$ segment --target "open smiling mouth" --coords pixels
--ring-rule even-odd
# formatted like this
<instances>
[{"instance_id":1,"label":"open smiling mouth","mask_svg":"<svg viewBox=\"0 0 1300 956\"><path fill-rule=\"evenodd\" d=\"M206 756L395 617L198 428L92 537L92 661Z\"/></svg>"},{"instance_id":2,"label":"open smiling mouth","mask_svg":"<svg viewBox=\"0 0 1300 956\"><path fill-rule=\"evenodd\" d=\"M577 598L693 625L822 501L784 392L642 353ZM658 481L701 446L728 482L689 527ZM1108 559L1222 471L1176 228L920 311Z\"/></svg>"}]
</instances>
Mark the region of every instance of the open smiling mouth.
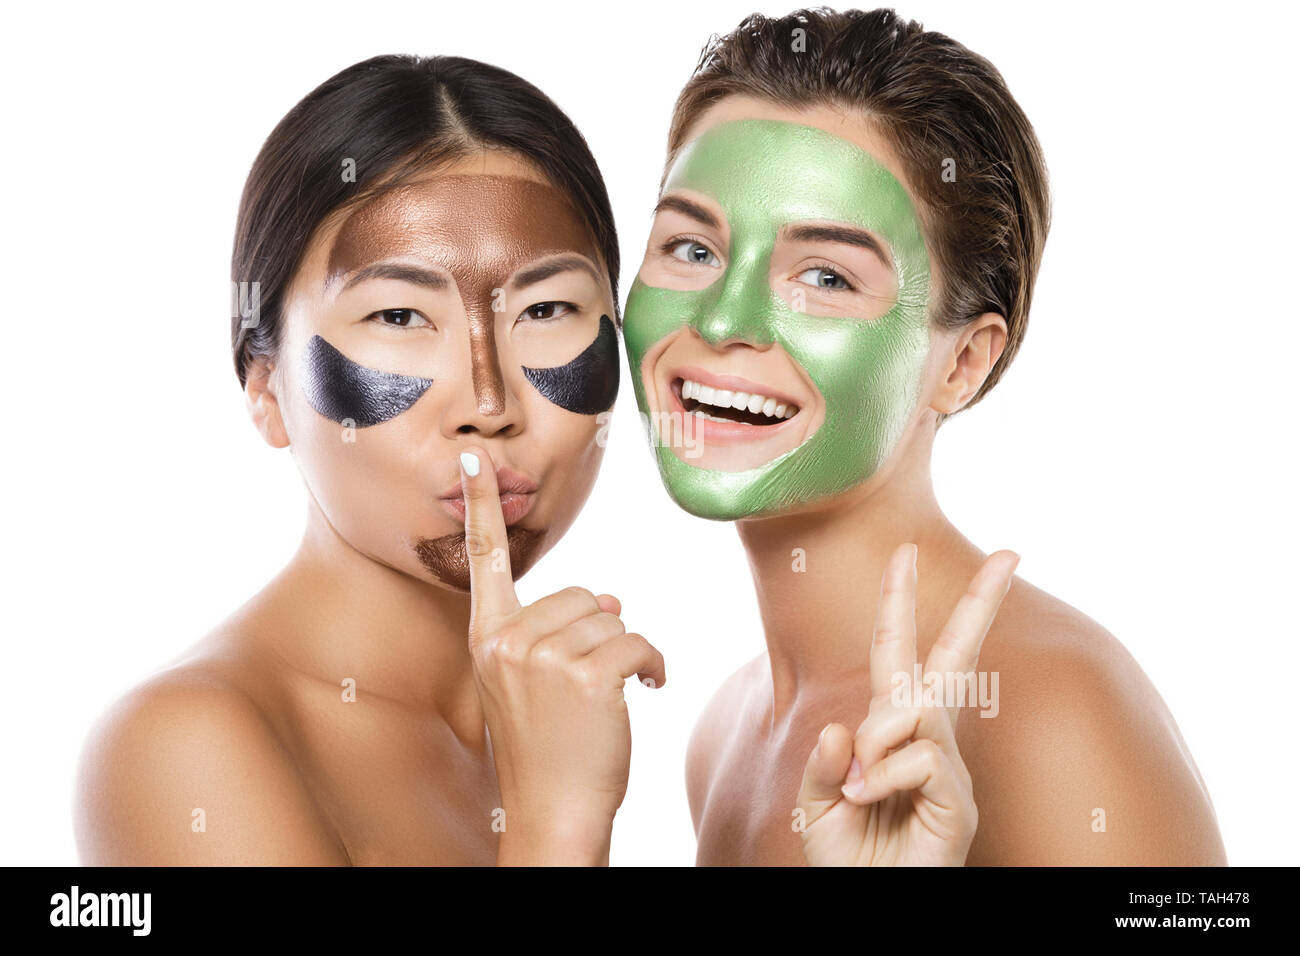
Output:
<instances>
[{"instance_id":1,"label":"open smiling mouth","mask_svg":"<svg viewBox=\"0 0 1300 956\"><path fill-rule=\"evenodd\" d=\"M795 416L800 407L769 395L711 387L690 379L676 378L670 384L671 391L685 412L707 421L756 426L776 426Z\"/></svg>"}]
</instances>

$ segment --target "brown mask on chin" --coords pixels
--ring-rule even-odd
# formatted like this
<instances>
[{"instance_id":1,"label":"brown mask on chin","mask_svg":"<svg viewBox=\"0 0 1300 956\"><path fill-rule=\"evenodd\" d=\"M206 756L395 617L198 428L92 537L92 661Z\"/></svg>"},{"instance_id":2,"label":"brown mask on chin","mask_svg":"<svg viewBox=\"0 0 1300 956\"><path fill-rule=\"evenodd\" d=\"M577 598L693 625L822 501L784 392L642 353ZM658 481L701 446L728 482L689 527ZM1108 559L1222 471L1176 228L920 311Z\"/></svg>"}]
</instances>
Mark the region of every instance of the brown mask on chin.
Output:
<instances>
[{"instance_id":1,"label":"brown mask on chin","mask_svg":"<svg viewBox=\"0 0 1300 956\"><path fill-rule=\"evenodd\" d=\"M471 575L463 531L435 538L419 538L411 546L423 566L445 584L467 592L471 590ZM545 539L545 532L515 526L507 527L507 548L512 576L516 580L531 567L535 560L538 549Z\"/></svg>"},{"instance_id":2,"label":"brown mask on chin","mask_svg":"<svg viewBox=\"0 0 1300 956\"><path fill-rule=\"evenodd\" d=\"M378 261L411 257L434 263L452 274L468 318L471 376L478 410L485 415L501 415L505 409L505 386L496 345L494 299L500 307L502 290L513 273L527 263L554 254L579 253L594 263L600 261L581 219L559 191L549 185L520 177L488 175L453 175L436 177L382 194L347 217L336 237L328 263L328 282ZM471 587L463 531L435 538L418 538L411 545L422 566L446 584L467 591ZM530 568L547 531L511 526L507 531L512 577L517 578Z\"/></svg>"}]
</instances>

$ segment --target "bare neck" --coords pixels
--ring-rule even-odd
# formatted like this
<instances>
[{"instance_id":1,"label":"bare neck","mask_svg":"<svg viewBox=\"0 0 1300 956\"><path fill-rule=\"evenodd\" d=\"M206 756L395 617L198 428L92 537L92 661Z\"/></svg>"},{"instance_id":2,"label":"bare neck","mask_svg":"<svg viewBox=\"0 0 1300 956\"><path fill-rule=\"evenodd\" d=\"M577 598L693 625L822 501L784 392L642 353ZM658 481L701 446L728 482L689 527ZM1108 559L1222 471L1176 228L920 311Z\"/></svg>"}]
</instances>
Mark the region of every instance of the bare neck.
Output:
<instances>
[{"instance_id":1,"label":"bare neck","mask_svg":"<svg viewBox=\"0 0 1300 956\"><path fill-rule=\"evenodd\" d=\"M356 681L357 691L386 698L412 708L427 709L443 716L463 740L482 740L483 719L472 672L467 640L470 610L469 595L425 583L357 551L337 534L314 501L310 501L307 528L297 553L266 591L271 627L259 630L261 641L290 666L303 673L338 684L350 677Z\"/></svg>"},{"instance_id":2,"label":"bare neck","mask_svg":"<svg viewBox=\"0 0 1300 956\"><path fill-rule=\"evenodd\" d=\"M934 495L930 474L930 450L934 439L915 430L910 441L883 469L860 487L837 496L826 507L793 515L742 521L736 525L751 564L771 667L773 723L789 713L800 693L828 688L849 681L867 687L869 651L883 572L890 556L904 541L918 544L917 638L921 640L950 609L942 606L955 582L981 554L944 516Z\"/></svg>"}]
</instances>

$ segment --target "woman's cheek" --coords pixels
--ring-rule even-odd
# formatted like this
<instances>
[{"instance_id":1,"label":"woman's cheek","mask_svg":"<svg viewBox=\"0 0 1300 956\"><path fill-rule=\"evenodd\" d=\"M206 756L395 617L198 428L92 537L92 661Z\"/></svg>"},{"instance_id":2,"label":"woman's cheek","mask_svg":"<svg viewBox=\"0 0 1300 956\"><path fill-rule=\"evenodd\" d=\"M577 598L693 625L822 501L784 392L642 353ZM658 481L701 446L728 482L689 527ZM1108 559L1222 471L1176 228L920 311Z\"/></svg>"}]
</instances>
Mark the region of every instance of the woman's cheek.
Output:
<instances>
[{"instance_id":1,"label":"woman's cheek","mask_svg":"<svg viewBox=\"0 0 1300 956\"><path fill-rule=\"evenodd\" d=\"M405 548L395 545L410 536L427 532L432 515L432 499L421 507L423 491L414 484L408 450L420 447L393 422L386 427L399 434L380 434L376 428L360 429L319 418L317 422L302 429L303 439L297 444L296 458L310 492L332 526L348 543L362 551L392 561L405 558Z\"/></svg>"},{"instance_id":2,"label":"woman's cheek","mask_svg":"<svg viewBox=\"0 0 1300 956\"><path fill-rule=\"evenodd\" d=\"M609 413L594 415L577 415L558 408L537 396L542 405L534 409L538 423L536 448L541 454L540 465L554 491L563 491L554 498L556 508L576 515L594 483L603 457L608 431L607 420Z\"/></svg>"}]
</instances>

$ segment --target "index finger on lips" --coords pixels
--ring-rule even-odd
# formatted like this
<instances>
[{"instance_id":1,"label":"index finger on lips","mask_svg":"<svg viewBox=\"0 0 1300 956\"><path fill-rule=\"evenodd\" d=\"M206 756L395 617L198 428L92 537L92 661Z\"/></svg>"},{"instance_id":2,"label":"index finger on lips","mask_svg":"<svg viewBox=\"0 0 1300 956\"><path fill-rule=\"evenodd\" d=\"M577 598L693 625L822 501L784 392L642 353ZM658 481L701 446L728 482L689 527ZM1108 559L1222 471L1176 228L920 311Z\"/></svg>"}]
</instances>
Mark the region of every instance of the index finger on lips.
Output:
<instances>
[{"instance_id":1,"label":"index finger on lips","mask_svg":"<svg viewBox=\"0 0 1300 956\"><path fill-rule=\"evenodd\" d=\"M470 571L471 593L471 628L520 610L520 605L514 587L509 554L507 531L501 508L494 463L486 451L478 446L464 449L460 456L461 481L465 504L465 547Z\"/></svg>"}]
</instances>

